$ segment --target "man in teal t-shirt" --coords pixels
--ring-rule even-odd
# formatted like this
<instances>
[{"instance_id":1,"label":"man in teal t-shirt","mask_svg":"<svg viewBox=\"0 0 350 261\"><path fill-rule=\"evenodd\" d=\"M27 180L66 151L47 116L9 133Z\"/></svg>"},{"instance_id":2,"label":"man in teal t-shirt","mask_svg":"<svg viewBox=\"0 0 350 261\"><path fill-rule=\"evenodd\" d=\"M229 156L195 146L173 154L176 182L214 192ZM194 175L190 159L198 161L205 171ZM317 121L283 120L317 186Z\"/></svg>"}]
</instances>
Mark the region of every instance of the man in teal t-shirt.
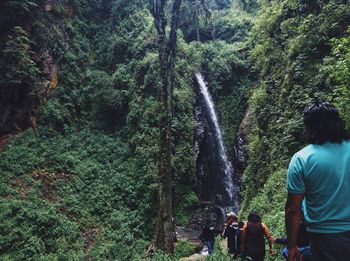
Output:
<instances>
[{"instance_id":1,"label":"man in teal t-shirt","mask_svg":"<svg viewBox=\"0 0 350 261\"><path fill-rule=\"evenodd\" d=\"M339 261L345 261L350 260L350 142L347 138L344 125L335 107L326 102L312 104L305 109L303 116L305 126L310 137L310 144L295 154L292 159L289 166L287 183L288 195L286 206L286 226L288 238L288 244L289 260L299 260L299 254L296 245L297 234L299 229L300 211L303 199L304 201L304 213L308 231L310 231L313 260L322 261L334 260Z\"/></svg>"}]
</instances>

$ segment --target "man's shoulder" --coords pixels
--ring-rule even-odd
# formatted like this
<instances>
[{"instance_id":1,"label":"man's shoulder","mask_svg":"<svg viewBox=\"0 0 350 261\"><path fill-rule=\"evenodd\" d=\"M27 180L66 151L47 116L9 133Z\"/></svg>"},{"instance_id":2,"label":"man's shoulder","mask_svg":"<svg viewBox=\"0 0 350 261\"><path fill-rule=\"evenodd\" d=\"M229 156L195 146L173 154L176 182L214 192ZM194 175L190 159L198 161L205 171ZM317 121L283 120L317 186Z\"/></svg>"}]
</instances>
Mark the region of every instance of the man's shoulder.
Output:
<instances>
[{"instance_id":1,"label":"man's shoulder","mask_svg":"<svg viewBox=\"0 0 350 261\"><path fill-rule=\"evenodd\" d=\"M310 144L304 147L295 153L291 161L294 164L304 165L313 162L321 160L325 162L334 161L334 158L339 156L339 152L341 154L345 151L350 151L350 140L345 140L341 143L330 143L330 142L322 144Z\"/></svg>"},{"instance_id":2,"label":"man's shoulder","mask_svg":"<svg viewBox=\"0 0 350 261\"><path fill-rule=\"evenodd\" d=\"M310 144L304 147L294 154L294 156L304 159L312 155L316 154L320 151L334 149L334 146L337 146L337 149L339 145L344 148L345 147L349 147L350 149L350 140L344 140L343 142L339 143L329 143L329 142L322 144Z\"/></svg>"},{"instance_id":3,"label":"man's shoulder","mask_svg":"<svg viewBox=\"0 0 350 261\"><path fill-rule=\"evenodd\" d=\"M317 151L317 147L315 145L311 144L309 144L295 153L293 157L295 157L299 158L303 160L305 160Z\"/></svg>"},{"instance_id":4,"label":"man's shoulder","mask_svg":"<svg viewBox=\"0 0 350 261\"><path fill-rule=\"evenodd\" d=\"M347 140L344 140L342 144L345 146L350 147L350 139L345 139Z\"/></svg>"}]
</instances>

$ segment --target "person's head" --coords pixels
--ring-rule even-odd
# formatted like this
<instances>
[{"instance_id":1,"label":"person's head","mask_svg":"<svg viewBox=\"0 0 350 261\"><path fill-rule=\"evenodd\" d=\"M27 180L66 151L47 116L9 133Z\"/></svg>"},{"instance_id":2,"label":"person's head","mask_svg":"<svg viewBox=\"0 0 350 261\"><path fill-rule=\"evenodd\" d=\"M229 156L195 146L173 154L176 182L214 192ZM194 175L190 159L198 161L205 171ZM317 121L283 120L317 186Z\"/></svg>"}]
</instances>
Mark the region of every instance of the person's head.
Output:
<instances>
[{"instance_id":1,"label":"person's head","mask_svg":"<svg viewBox=\"0 0 350 261\"><path fill-rule=\"evenodd\" d=\"M227 223L238 222L238 220L237 215L233 212L231 212L227 214Z\"/></svg>"},{"instance_id":2,"label":"person's head","mask_svg":"<svg viewBox=\"0 0 350 261\"><path fill-rule=\"evenodd\" d=\"M261 218L257 211L251 211L248 216L248 222L251 222L256 223L261 222Z\"/></svg>"},{"instance_id":3,"label":"person's head","mask_svg":"<svg viewBox=\"0 0 350 261\"><path fill-rule=\"evenodd\" d=\"M338 143L346 138L346 133L344 124L337 110L333 105L328 102L313 102L306 107L303 113L303 121L309 136L309 142L312 144L322 144L326 142L333 142Z\"/></svg>"}]
</instances>

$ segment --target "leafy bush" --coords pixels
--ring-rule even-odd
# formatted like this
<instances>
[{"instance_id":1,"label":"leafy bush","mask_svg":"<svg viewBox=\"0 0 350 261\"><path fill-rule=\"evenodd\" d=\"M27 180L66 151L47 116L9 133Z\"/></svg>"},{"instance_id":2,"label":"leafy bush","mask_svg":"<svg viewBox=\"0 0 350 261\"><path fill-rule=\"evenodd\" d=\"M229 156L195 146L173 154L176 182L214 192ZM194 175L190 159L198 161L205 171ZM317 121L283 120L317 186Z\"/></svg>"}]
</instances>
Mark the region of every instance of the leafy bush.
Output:
<instances>
[{"instance_id":1,"label":"leafy bush","mask_svg":"<svg viewBox=\"0 0 350 261\"><path fill-rule=\"evenodd\" d=\"M2 152L0 163L3 172L2 179L7 186L2 186L0 192L3 199L4 209L1 219L5 229L10 230L15 226L24 232L15 238L3 237L4 246L13 241L18 243L18 248L12 248L11 253L4 248L4 253L14 257L18 255L20 261L25 242L31 238L39 238L34 240L32 245L28 245L28 249L34 248L32 252L23 252L27 260L36 260L42 255L59 256L61 252L72 258L76 256L79 260L83 255L84 244L91 244L91 255L100 260L110 260L111 258L130 259L143 253L145 242L141 239L150 237L153 229L152 222L147 222L146 214L151 208L151 198L140 200L138 195L149 193L146 184L149 180L138 179L139 184L134 183L132 176L139 177L139 172L134 172L134 161L126 159L131 155L129 149L119 139L107 134L82 130L78 133L69 128L64 135L43 127L33 131L28 131L8 146L6 151ZM42 243L40 238L45 238L46 243ZM123 248L123 252L115 251ZM5 221L12 220L13 224Z\"/></svg>"},{"instance_id":2,"label":"leafy bush","mask_svg":"<svg viewBox=\"0 0 350 261\"><path fill-rule=\"evenodd\" d=\"M195 249L193 245L191 245L188 241L184 240L178 240L180 241L176 242L174 254L174 257L177 259L179 259L183 257L187 257L195 253Z\"/></svg>"},{"instance_id":3,"label":"leafy bush","mask_svg":"<svg viewBox=\"0 0 350 261\"><path fill-rule=\"evenodd\" d=\"M0 203L2 211L0 217L2 235L0 239L1 249L1 259L9 258L12 260L69 260L79 260L84 256L82 251L84 242L80 234L79 227L75 222L73 222L56 208L46 202L39 199L32 198L30 199L2 199Z\"/></svg>"}]
</instances>

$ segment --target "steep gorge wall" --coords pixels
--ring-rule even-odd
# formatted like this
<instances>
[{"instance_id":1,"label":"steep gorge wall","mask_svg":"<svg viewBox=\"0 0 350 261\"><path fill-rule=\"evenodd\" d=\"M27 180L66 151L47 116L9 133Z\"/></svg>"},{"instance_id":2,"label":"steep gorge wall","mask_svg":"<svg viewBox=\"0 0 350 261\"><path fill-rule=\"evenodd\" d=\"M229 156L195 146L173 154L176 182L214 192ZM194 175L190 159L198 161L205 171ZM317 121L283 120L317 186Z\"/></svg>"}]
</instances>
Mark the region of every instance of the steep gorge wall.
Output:
<instances>
[{"instance_id":1,"label":"steep gorge wall","mask_svg":"<svg viewBox=\"0 0 350 261\"><path fill-rule=\"evenodd\" d=\"M0 95L0 136L7 134L20 132L29 127L36 128L38 112L43 104L45 104L49 96L57 87L59 79L60 67L60 57L55 55L54 42L63 40L56 36L59 32L56 30L63 30L62 24L74 17L74 11L70 1L65 0L59 1L6 1L1 2L1 20L2 24L1 29L0 46L1 60L0 73L2 77ZM17 9L13 7L17 5Z\"/></svg>"}]
</instances>

